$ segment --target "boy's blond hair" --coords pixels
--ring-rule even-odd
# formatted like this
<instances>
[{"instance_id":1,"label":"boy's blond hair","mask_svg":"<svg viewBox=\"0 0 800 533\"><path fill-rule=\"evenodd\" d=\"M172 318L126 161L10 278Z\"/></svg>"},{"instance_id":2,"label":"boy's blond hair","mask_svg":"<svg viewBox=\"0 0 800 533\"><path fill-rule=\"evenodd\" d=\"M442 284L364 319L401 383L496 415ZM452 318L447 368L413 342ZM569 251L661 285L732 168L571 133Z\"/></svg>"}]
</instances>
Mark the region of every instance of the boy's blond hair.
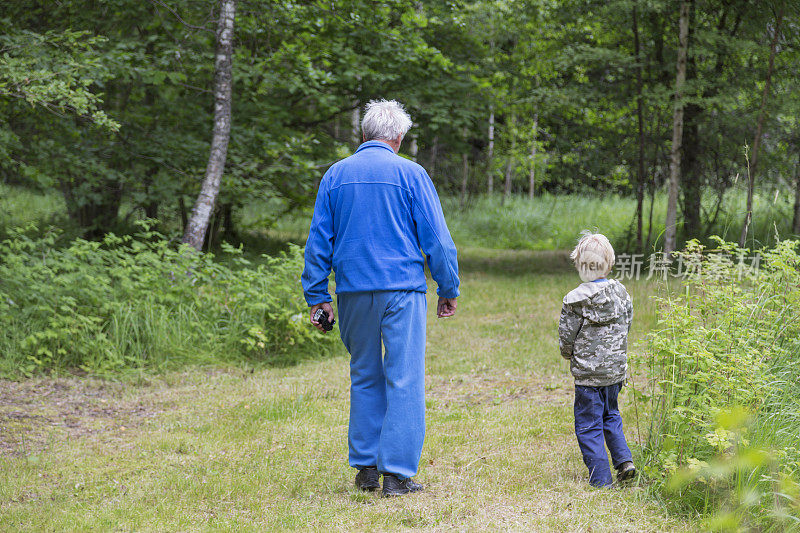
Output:
<instances>
[{"instance_id":1,"label":"boy's blond hair","mask_svg":"<svg viewBox=\"0 0 800 533\"><path fill-rule=\"evenodd\" d=\"M612 270L615 260L614 250L607 237L599 233L593 233L584 229L575 249L570 253L570 258L574 263L578 271L580 277L585 283L606 277Z\"/></svg>"}]
</instances>

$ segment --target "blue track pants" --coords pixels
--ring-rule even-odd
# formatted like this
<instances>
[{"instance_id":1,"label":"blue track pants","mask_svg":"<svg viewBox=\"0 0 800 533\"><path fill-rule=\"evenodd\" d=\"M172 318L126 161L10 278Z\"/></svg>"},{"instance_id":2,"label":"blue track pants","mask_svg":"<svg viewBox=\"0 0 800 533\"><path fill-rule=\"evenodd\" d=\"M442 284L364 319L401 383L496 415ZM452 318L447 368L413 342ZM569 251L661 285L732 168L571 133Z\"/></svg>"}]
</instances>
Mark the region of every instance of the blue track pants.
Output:
<instances>
[{"instance_id":1,"label":"blue track pants","mask_svg":"<svg viewBox=\"0 0 800 533\"><path fill-rule=\"evenodd\" d=\"M426 338L426 322L427 302L425 293L412 291L381 291L344 294L338 296L338 305L341 337L350 355L351 397L348 440L349 444L349 464L354 467L376 466L380 472L394 474L401 478L411 477L417 473L425 433L424 365Z\"/></svg>"},{"instance_id":2,"label":"blue track pants","mask_svg":"<svg viewBox=\"0 0 800 533\"><path fill-rule=\"evenodd\" d=\"M609 386L595 387L576 385L574 409L576 435L584 462L590 473L590 484L597 487L611 485L612 477L605 447L608 447L614 467L619 467L622 463L633 460L624 435L617 399L623 383L618 383Z\"/></svg>"}]
</instances>

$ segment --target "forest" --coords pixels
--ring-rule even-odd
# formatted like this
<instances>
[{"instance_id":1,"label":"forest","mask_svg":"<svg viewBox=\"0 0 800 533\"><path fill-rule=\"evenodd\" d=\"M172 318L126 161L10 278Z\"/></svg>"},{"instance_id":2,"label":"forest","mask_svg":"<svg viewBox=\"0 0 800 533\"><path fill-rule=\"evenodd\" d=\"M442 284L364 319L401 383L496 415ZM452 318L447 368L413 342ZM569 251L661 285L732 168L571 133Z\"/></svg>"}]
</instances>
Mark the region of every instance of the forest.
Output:
<instances>
[{"instance_id":1,"label":"forest","mask_svg":"<svg viewBox=\"0 0 800 533\"><path fill-rule=\"evenodd\" d=\"M401 152L425 165L442 195L461 198L461 204L484 195L531 198L547 194L620 195L636 201L629 233L631 250L653 247L670 215L680 239L706 236L726 217L736 220L737 240L744 246L750 228L741 232L753 201L735 202L732 198L756 197L783 207L778 229L783 236L798 233L798 63L797 6L791 2L713 1L387 1L334 0L291 3L247 1L238 3L231 47L232 96L229 143L222 185L211 216L211 241L230 240L246 229L241 212L254 202L260 206L258 223L267 225L310 204L323 169L359 145L358 118L365 102L380 97L403 101L415 121ZM63 217L92 238L145 217L186 227L208 159L213 124L217 2L30 2L15 0L3 7L1 108L2 184L39 191L54 191L63 198ZM652 209L662 194L668 198L666 209Z\"/></svg>"},{"instance_id":2,"label":"forest","mask_svg":"<svg viewBox=\"0 0 800 533\"><path fill-rule=\"evenodd\" d=\"M0 478L0 530L76 530L341 530L730 531L800 531L800 253L800 4L790 0L65 0L6 0L0 7ZM462 289L456 318L439 321L429 314L425 388L429 426L419 475L427 492L393 503L354 491L345 456L350 361L336 330L324 336L311 326L299 281L316 193L325 170L358 149L365 106L376 98L400 101L414 121L398 153L423 165L438 192L457 250ZM588 487L572 424L573 377L558 355L558 318L563 296L580 282L567 255L586 228L607 234L617 254L616 276L628 286L635 308L629 346L629 381L622 394L624 424L640 476L633 485L605 492ZM436 295L429 279L428 306L435 308ZM639 257L641 270L624 272Z\"/></svg>"}]
</instances>

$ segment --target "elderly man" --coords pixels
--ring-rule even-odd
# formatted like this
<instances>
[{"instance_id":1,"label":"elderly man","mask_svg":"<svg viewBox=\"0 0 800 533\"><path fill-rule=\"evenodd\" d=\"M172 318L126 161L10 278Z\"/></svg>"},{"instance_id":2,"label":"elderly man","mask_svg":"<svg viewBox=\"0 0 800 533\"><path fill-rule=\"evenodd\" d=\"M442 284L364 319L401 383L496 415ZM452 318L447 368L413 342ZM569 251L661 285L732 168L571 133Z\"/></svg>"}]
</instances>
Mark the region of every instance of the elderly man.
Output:
<instances>
[{"instance_id":1,"label":"elderly man","mask_svg":"<svg viewBox=\"0 0 800 533\"><path fill-rule=\"evenodd\" d=\"M335 274L341 338L350 355L351 398L349 428L349 465L359 470L354 483L362 490L377 490L383 474L383 496L394 496L422 490L422 486L411 479L417 471L425 434L424 363L426 340L427 285L424 270L425 256L438 289L437 316L446 318L455 314L459 285L456 249L445 222L441 205L432 181L422 166L396 155L404 136L413 123L399 102L381 100L368 103L362 123L363 142L353 155L332 165L321 180L305 252L305 267L302 280L306 301L311 308L311 323L325 332L313 314L321 308L332 323L334 316L327 281L332 268Z\"/></svg>"}]
</instances>

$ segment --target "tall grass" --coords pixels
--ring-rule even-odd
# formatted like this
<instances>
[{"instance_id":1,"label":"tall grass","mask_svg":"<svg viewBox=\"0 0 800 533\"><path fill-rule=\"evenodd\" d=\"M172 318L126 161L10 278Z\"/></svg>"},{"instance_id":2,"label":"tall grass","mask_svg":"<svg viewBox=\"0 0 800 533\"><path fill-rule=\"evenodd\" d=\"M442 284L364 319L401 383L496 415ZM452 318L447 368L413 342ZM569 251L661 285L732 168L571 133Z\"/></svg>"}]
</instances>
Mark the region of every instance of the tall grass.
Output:
<instances>
[{"instance_id":1,"label":"tall grass","mask_svg":"<svg viewBox=\"0 0 800 533\"><path fill-rule=\"evenodd\" d=\"M600 231L609 237L619 252L634 251L636 247L635 198L617 195L598 196L545 194L532 199L513 196L504 201L500 195L472 197L464 206L456 197L442 197L442 203L447 223L457 245L486 248L528 250L561 250L573 247L578 233L585 229ZM698 238L707 243L709 235L718 235L728 240L738 240L746 208L746 197L743 191L732 189L724 195L721 204L711 192L705 193L703 204L703 224L700 228L678 227L682 239ZM754 194L754 214L747 246L752 249L776 243L776 238L788 238L791 234L793 197L787 193L777 194L772 190ZM311 209L299 210L278 217L273 207L259 203L247 206L239 213L241 224L257 234L301 244L305 242L312 215ZM644 251L662 246L667 201L665 194L657 194L652 207L652 227L650 227L650 200L645 201L643 229ZM264 212L271 213L267 218L262 217Z\"/></svg>"},{"instance_id":2,"label":"tall grass","mask_svg":"<svg viewBox=\"0 0 800 533\"><path fill-rule=\"evenodd\" d=\"M780 241L774 248L764 251L761 269L743 268L740 259L746 253L735 245L718 239L715 253L710 253L694 240L681 257L691 272L678 296L673 292L661 299L659 325L649 338L647 354L638 361L650 370L650 388L645 406L650 413L651 426L643 457L644 471L663 489L672 508L708 515L711 530L783 530L800 527L800 411L796 402L800 395L800 259L797 241Z\"/></svg>"},{"instance_id":3,"label":"tall grass","mask_svg":"<svg viewBox=\"0 0 800 533\"><path fill-rule=\"evenodd\" d=\"M23 227L33 223L43 228L48 224L65 217L66 207L62 196L54 191L42 192L16 186L0 183L0 236L5 235L8 229L15 227Z\"/></svg>"},{"instance_id":4,"label":"tall grass","mask_svg":"<svg viewBox=\"0 0 800 533\"><path fill-rule=\"evenodd\" d=\"M512 197L503 202L501 196L483 196L475 198L462 207L458 199L445 197L442 202L449 226L457 243L484 247L539 250L566 249L572 247L579 232L584 229L597 230L607 235L619 250L633 250L636 236L635 218L636 205L634 198L615 195L604 196L560 195L546 194L532 199ZM743 192L731 189L724 197L718 209L716 199L709 193L704 195L703 212L707 220L701 228L680 227L681 234L686 238L705 238L710 235L718 235L729 240L738 239L746 208L746 199ZM753 219L748 246L755 248L775 242L776 232L782 238L790 236L793 199L789 195L764 192L755 194ZM661 247L666 209L666 196L658 193L653 206L652 229L649 225L650 213L649 200L644 205L643 238L651 237L645 248Z\"/></svg>"}]
</instances>

